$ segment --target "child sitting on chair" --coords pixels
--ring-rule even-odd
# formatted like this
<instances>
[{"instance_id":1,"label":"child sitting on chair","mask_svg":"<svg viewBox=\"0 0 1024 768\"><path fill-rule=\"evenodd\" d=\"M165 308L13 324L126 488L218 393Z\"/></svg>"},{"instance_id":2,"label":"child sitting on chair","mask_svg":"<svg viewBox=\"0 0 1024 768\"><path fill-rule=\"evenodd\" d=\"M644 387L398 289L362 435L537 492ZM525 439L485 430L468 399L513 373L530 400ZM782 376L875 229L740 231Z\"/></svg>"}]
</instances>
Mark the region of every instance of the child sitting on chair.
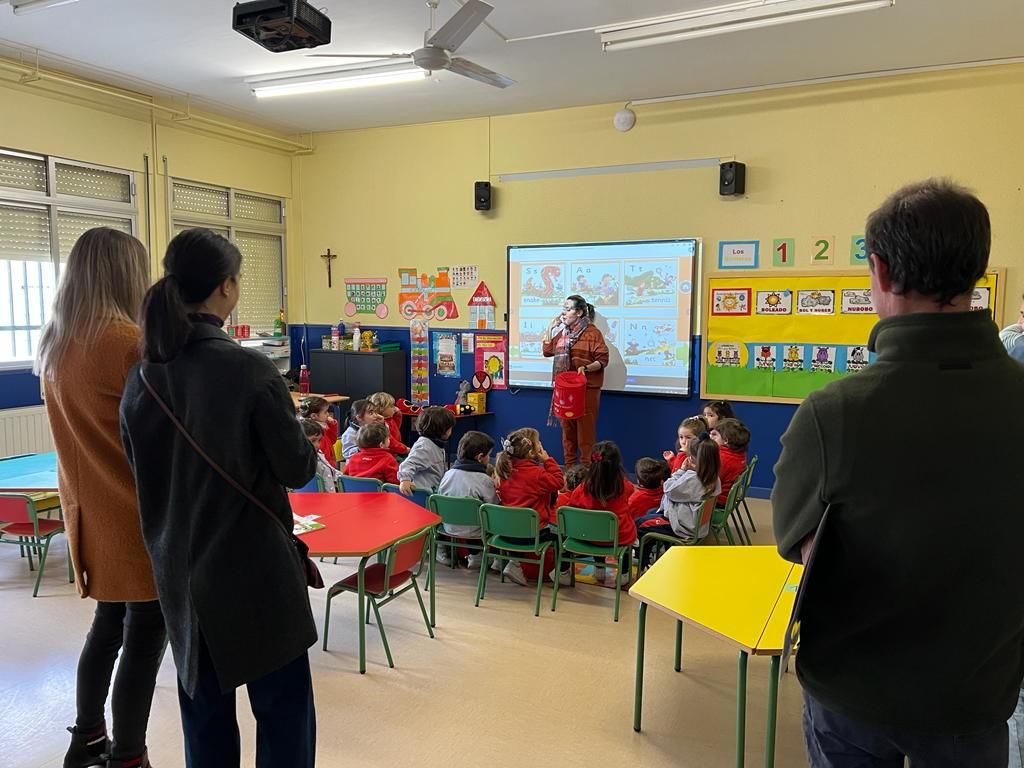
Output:
<instances>
[{"instance_id":1,"label":"child sitting on chair","mask_svg":"<svg viewBox=\"0 0 1024 768\"><path fill-rule=\"evenodd\" d=\"M337 492L337 481L339 474L332 463L327 460L320 449L320 443L324 433L323 426L317 421L307 418L301 418L300 423L304 434L312 445L317 449L317 461L316 476L318 480L318 485L322 487L323 492Z\"/></svg>"},{"instance_id":2,"label":"child sitting on chair","mask_svg":"<svg viewBox=\"0 0 1024 768\"><path fill-rule=\"evenodd\" d=\"M346 461L359 450L357 439L359 430L365 423L382 422L383 418L374 412L367 399L358 399L352 403L350 408L347 427L341 438L342 442L342 457Z\"/></svg>"},{"instance_id":3,"label":"child sitting on chair","mask_svg":"<svg viewBox=\"0 0 1024 768\"><path fill-rule=\"evenodd\" d=\"M398 471L401 493L412 497L414 489L434 490L441 481L447 466L446 442L450 437L455 425L455 415L444 407L432 406L423 410L417 418L416 429L420 436L413 445Z\"/></svg>"},{"instance_id":4,"label":"child sitting on chair","mask_svg":"<svg viewBox=\"0 0 1024 768\"><path fill-rule=\"evenodd\" d=\"M373 411L381 417L389 429L390 441L389 451L396 456L406 456L411 449L402 442L401 433L402 413L397 409L395 398L387 392L378 392L370 395L367 399Z\"/></svg>"},{"instance_id":5,"label":"child sitting on chair","mask_svg":"<svg viewBox=\"0 0 1024 768\"><path fill-rule=\"evenodd\" d=\"M333 467L337 467L337 463L334 450L334 446L338 439L338 422L330 415L330 406L326 399L315 395L301 399L299 406L299 414L301 418L313 420L322 426L323 432L319 445L320 451L324 457Z\"/></svg>"},{"instance_id":6,"label":"child sitting on chair","mask_svg":"<svg viewBox=\"0 0 1024 768\"><path fill-rule=\"evenodd\" d=\"M457 459L443 477L438 488L438 493L445 496L474 498L486 503L499 504L494 482L487 472L494 441L489 435L478 431L468 431L459 441ZM445 523L442 528L449 536L471 539L480 539L482 534L480 526L466 526L452 525ZM476 569L480 568L481 555L478 551L467 554L467 568ZM448 547L438 547L436 561L449 566L451 561Z\"/></svg>"},{"instance_id":7,"label":"child sitting on chair","mask_svg":"<svg viewBox=\"0 0 1024 768\"><path fill-rule=\"evenodd\" d=\"M663 484L671 476L670 465L667 461L650 458L640 458L635 465L635 472L638 486L631 495L628 503L630 515L635 519L655 511L661 506L663 492ZM684 450L680 450L680 454L685 458L686 454Z\"/></svg>"},{"instance_id":8,"label":"child sitting on chair","mask_svg":"<svg viewBox=\"0 0 1024 768\"><path fill-rule=\"evenodd\" d=\"M375 478L385 483L398 483L398 464L394 456L388 449L390 436L387 426L380 422L372 422L363 425L359 430L357 440L359 449L346 463L346 476Z\"/></svg>"},{"instance_id":9,"label":"child sitting on chair","mask_svg":"<svg viewBox=\"0 0 1024 768\"><path fill-rule=\"evenodd\" d=\"M592 447L591 460L583 483L569 495L568 506L585 509L610 511L617 517L617 544L631 546L636 539L637 531L633 518L629 511L629 499L635 489L626 477L619 447L612 441L600 441ZM604 580L603 558L600 558L595 570L595 577L600 581ZM621 578L622 583L628 583L629 573L622 573ZM566 574L559 574L560 584L567 584Z\"/></svg>"},{"instance_id":10,"label":"child sitting on chair","mask_svg":"<svg viewBox=\"0 0 1024 768\"><path fill-rule=\"evenodd\" d=\"M577 488L585 479L587 470L587 465L581 464L575 464L569 466L565 471L565 490L559 493L557 496L554 508L556 512L559 507L568 505L571 492Z\"/></svg>"},{"instance_id":11,"label":"child sitting on chair","mask_svg":"<svg viewBox=\"0 0 1024 768\"><path fill-rule=\"evenodd\" d=\"M502 440L502 450L497 456L495 463L495 482L499 499L503 505L529 508L537 511L540 541L556 541L557 537L549 525L556 521L551 505L553 494L563 488L564 482L562 471L556 461L548 455L541 442L538 431L532 428L521 428L511 433ZM502 573L509 579L522 586L526 586L528 582L520 564L509 560ZM534 539L509 537L513 543L532 544Z\"/></svg>"},{"instance_id":12,"label":"child sitting on chair","mask_svg":"<svg viewBox=\"0 0 1024 768\"><path fill-rule=\"evenodd\" d=\"M719 420L717 424L713 427L710 434L713 441L718 444L720 450L721 462L720 470L721 488L717 503L722 506L726 503L729 491L746 467L747 450L750 440L750 430L736 418L725 418Z\"/></svg>"},{"instance_id":13,"label":"child sitting on chair","mask_svg":"<svg viewBox=\"0 0 1024 768\"><path fill-rule=\"evenodd\" d=\"M677 454L670 451L663 452L663 458L668 462L669 474L673 473L681 467L686 458L686 449L692 439L710 431L708 421L702 416L693 416L685 419L680 423L677 432Z\"/></svg>"},{"instance_id":14,"label":"child sitting on chair","mask_svg":"<svg viewBox=\"0 0 1024 768\"><path fill-rule=\"evenodd\" d=\"M717 495L721 491L719 447L709 436L705 435L692 441L687 449L687 461L664 484L664 495L659 508L656 512L643 516L636 521L640 534L654 532L679 537L700 539L707 535L710 519L697 530L705 498L709 495ZM641 563L646 564L650 553L641 552Z\"/></svg>"}]
</instances>

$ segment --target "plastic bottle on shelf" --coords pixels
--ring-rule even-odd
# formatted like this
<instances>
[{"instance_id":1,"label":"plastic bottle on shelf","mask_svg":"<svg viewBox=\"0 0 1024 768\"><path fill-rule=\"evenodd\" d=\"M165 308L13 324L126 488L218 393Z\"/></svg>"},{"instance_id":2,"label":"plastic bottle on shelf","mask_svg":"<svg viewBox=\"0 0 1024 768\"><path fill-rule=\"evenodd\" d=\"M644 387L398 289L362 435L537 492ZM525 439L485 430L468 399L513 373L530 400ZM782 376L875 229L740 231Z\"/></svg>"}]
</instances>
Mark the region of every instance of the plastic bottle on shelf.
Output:
<instances>
[{"instance_id":1,"label":"plastic bottle on shelf","mask_svg":"<svg viewBox=\"0 0 1024 768\"><path fill-rule=\"evenodd\" d=\"M340 336L338 328L332 326L331 333L330 346L330 350L335 351L339 350L341 347L340 340Z\"/></svg>"},{"instance_id":2,"label":"plastic bottle on shelf","mask_svg":"<svg viewBox=\"0 0 1024 768\"><path fill-rule=\"evenodd\" d=\"M310 373L307 365L303 364L300 366L299 381L299 391L303 394L310 394Z\"/></svg>"},{"instance_id":3,"label":"plastic bottle on shelf","mask_svg":"<svg viewBox=\"0 0 1024 768\"><path fill-rule=\"evenodd\" d=\"M361 329L360 325L357 321L353 326L353 339L352 350L356 352L360 351L361 345Z\"/></svg>"},{"instance_id":4,"label":"plastic bottle on shelf","mask_svg":"<svg viewBox=\"0 0 1024 768\"><path fill-rule=\"evenodd\" d=\"M279 314L275 319L273 325L273 332L275 336L283 336L287 334L287 327L285 319L285 311L283 307L279 309Z\"/></svg>"}]
</instances>

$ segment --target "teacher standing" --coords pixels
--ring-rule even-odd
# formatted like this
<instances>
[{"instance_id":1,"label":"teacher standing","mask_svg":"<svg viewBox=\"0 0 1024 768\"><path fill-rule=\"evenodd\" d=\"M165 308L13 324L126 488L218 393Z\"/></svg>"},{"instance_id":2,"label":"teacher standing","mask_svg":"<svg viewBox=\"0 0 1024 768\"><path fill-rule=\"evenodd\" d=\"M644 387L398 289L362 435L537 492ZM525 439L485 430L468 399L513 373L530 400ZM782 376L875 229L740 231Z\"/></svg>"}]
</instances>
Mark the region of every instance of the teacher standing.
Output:
<instances>
[{"instance_id":1,"label":"teacher standing","mask_svg":"<svg viewBox=\"0 0 1024 768\"><path fill-rule=\"evenodd\" d=\"M565 299L562 312L553 319L543 338L543 355L554 358L552 380L560 373L574 370L586 376L585 414L576 419L561 419L565 468L578 463L590 465L591 449L595 441L596 425L605 370L609 360L609 351L602 333L594 324L595 308L580 295L571 295ZM555 418L552 405L548 423L553 424Z\"/></svg>"}]
</instances>

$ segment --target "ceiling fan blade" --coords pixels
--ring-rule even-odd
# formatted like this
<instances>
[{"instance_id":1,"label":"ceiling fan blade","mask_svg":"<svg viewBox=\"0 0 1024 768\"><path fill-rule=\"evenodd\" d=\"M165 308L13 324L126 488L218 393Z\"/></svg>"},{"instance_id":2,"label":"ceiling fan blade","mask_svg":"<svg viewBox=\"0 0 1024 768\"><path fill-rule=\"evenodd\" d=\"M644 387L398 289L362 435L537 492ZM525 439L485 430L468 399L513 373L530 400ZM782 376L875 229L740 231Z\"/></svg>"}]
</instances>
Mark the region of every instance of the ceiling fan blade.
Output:
<instances>
[{"instance_id":1,"label":"ceiling fan blade","mask_svg":"<svg viewBox=\"0 0 1024 768\"><path fill-rule=\"evenodd\" d=\"M448 70L458 74L501 89L517 83L512 79L478 65L468 60L456 57L452 58Z\"/></svg>"},{"instance_id":2,"label":"ceiling fan blade","mask_svg":"<svg viewBox=\"0 0 1024 768\"><path fill-rule=\"evenodd\" d=\"M450 53L455 51L476 29L495 8L482 0L468 0L465 4L439 29L426 41L426 45L445 49Z\"/></svg>"},{"instance_id":3,"label":"ceiling fan blade","mask_svg":"<svg viewBox=\"0 0 1024 768\"><path fill-rule=\"evenodd\" d=\"M319 54L306 54L305 57L340 58L373 59L407 59L412 57L412 54L399 53L383 54L329 54L321 53Z\"/></svg>"}]
</instances>

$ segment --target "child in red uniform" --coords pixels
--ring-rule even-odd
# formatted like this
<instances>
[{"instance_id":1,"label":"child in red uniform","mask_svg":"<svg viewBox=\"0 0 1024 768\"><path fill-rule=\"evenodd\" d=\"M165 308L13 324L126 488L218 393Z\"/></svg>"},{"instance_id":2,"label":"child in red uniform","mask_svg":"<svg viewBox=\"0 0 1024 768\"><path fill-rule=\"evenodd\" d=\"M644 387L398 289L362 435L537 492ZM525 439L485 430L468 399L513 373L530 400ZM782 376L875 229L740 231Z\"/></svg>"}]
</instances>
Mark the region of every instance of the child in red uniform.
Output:
<instances>
[{"instance_id":1,"label":"child in red uniform","mask_svg":"<svg viewBox=\"0 0 1024 768\"><path fill-rule=\"evenodd\" d=\"M729 491L746 466L747 448L750 441L750 433L748 428L736 418L722 418L711 430L711 438L720 448L720 476L722 488L717 503L722 506L726 503Z\"/></svg>"},{"instance_id":2,"label":"child in red uniform","mask_svg":"<svg viewBox=\"0 0 1024 768\"><path fill-rule=\"evenodd\" d=\"M555 460L549 456L542 444L537 429L523 428L510 433L501 443L503 449L497 456L495 462L495 481L498 497L502 505L532 508L538 513L541 541L554 541L558 538L548 526L556 520L551 504L553 494L563 488L564 478L561 469ZM504 575L522 586L528 585L520 563L509 561L504 570ZM516 543L532 544L532 539L510 539Z\"/></svg>"},{"instance_id":3,"label":"child in red uniform","mask_svg":"<svg viewBox=\"0 0 1024 768\"><path fill-rule=\"evenodd\" d=\"M732 406L728 401L720 400L710 401L703 407L703 415L708 425L709 429L715 428L718 422L723 419L734 419L735 415Z\"/></svg>"},{"instance_id":4,"label":"child in red uniform","mask_svg":"<svg viewBox=\"0 0 1024 768\"><path fill-rule=\"evenodd\" d=\"M661 505L664 481L670 477L672 473L666 461L650 458L642 458L635 464L635 473L638 485L630 497L628 505L630 515L635 519L657 509ZM687 455L681 451L681 455Z\"/></svg>"},{"instance_id":5,"label":"child in red uniform","mask_svg":"<svg viewBox=\"0 0 1024 768\"><path fill-rule=\"evenodd\" d=\"M363 425L359 430L357 440L359 449L346 463L346 474L353 477L366 477L375 478L387 483L398 483L398 462L389 450L389 429L384 423L375 422Z\"/></svg>"},{"instance_id":6,"label":"child in red uniform","mask_svg":"<svg viewBox=\"0 0 1024 768\"><path fill-rule=\"evenodd\" d=\"M299 421L304 434L309 441L317 450L317 461L316 476L319 480L318 485L323 492L332 493L337 492L337 481L340 474L333 464L323 454L319 447L324 431L321 423L309 418L300 418Z\"/></svg>"},{"instance_id":7,"label":"child in red uniform","mask_svg":"<svg viewBox=\"0 0 1024 768\"><path fill-rule=\"evenodd\" d=\"M325 459L329 462L332 467L337 467L335 456L334 447L339 437L339 430L338 423L330 414L330 406L326 399L318 396L311 396L301 400L299 406L299 416L304 419L310 419L320 424L324 430L318 446Z\"/></svg>"},{"instance_id":8,"label":"child in red uniform","mask_svg":"<svg viewBox=\"0 0 1024 768\"><path fill-rule=\"evenodd\" d=\"M570 506L586 509L612 511L618 520L617 545L632 545L636 538L636 527L632 516L629 511L629 501L634 489L626 477L619 447L612 441L600 441L592 447L591 460L584 482L571 493L569 499ZM600 581L604 580L603 557L595 568L595 576ZM566 575L559 575L560 583L566 584ZM622 574L622 583L628 583L628 574Z\"/></svg>"},{"instance_id":9,"label":"child in red uniform","mask_svg":"<svg viewBox=\"0 0 1024 768\"><path fill-rule=\"evenodd\" d=\"M686 458L686 450L691 440L709 431L708 421L701 415L686 418L680 423L677 433L678 442L677 444L678 452L667 451L663 452L663 457L668 463L670 474L681 468Z\"/></svg>"},{"instance_id":10,"label":"child in red uniform","mask_svg":"<svg viewBox=\"0 0 1024 768\"><path fill-rule=\"evenodd\" d=\"M410 448L401 441L401 433L402 413L397 409L395 398L386 392L377 392L367 398L370 408L383 419L389 428L390 442L388 450L396 456L405 456L410 452Z\"/></svg>"},{"instance_id":11,"label":"child in red uniform","mask_svg":"<svg viewBox=\"0 0 1024 768\"><path fill-rule=\"evenodd\" d=\"M569 505L568 499L572 491L582 483L586 475L587 466L583 464L573 464L565 470L565 490L558 494L554 507L556 512L559 507Z\"/></svg>"}]
</instances>

